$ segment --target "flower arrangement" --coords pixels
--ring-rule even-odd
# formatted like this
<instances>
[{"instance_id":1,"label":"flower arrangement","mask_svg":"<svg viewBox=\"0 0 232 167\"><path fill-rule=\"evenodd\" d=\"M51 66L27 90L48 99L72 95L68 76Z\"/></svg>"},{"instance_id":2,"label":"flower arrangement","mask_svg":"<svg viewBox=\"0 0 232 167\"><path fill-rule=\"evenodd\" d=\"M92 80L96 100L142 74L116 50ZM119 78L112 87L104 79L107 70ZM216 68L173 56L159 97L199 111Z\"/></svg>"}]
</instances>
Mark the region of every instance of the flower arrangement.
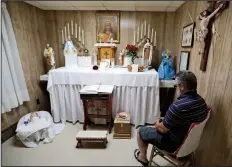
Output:
<instances>
[{"instance_id":1,"label":"flower arrangement","mask_svg":"<svg viewBox=\"0 0 232 167\"><path fill-rule=\"evenodd\" d=\"M127 44L126 49L127 50L126 55L127 57L131 57L132 58L132 62L134 65L134 62L135 58L139 58L136 54L136 53L138 49L136 46Z\"/></svg>"}]
</instances>

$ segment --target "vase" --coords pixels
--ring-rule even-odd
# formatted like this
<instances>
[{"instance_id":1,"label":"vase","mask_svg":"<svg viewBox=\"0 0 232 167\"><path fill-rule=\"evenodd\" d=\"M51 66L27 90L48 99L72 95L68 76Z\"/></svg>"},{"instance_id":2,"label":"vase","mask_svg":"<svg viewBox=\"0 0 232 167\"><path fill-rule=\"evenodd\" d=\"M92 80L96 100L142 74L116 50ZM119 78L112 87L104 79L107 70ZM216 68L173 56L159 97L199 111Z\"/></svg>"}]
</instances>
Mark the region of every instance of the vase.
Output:
<instances>
[{"instance_id":1,"label":"vase","mask_svg":"<svg viewBox=\"0 0 232 167\"><path fill-rule=\"evenodd\" d=\"M132 64L132 60L131 57L124 57L124 66L131 65Z\"/></svg>"}]
</instances>

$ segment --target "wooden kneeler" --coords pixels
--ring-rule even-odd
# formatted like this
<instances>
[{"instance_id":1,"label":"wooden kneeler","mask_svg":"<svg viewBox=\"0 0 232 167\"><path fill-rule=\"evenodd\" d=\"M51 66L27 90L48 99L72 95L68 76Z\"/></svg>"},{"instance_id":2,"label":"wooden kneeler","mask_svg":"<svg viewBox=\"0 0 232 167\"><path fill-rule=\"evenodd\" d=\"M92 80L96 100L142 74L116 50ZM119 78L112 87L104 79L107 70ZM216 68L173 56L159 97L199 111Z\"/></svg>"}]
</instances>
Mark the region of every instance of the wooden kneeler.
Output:
<instances>
[{"instance_id":1,"label":"wooden kneeler","mask_svg":"<svg viewBox=\"0 0 232 167\"><path fill-rule=\"evenodd\" d=\"M107 138L107 131L80 131L76 136L77 143L76 148L80 148L82 144L82 142L100 142L104 143L104 146L106 149L108 141Z\"/></svg>"}]
</instances>

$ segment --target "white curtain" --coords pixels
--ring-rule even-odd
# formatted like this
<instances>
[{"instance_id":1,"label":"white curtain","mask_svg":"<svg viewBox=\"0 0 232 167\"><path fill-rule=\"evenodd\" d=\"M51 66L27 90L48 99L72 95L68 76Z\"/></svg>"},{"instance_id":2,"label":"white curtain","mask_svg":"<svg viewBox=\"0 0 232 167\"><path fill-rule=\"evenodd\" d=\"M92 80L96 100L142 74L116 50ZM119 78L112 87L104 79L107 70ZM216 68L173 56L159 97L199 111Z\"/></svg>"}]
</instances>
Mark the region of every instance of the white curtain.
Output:
<instances>
[{"instance_id":1,"label":"white curtain","mask_svg":"<svg viewBox=\"0 0 232 167\"><path fill-rule=\"evenodd\" d=\"M1 25L2 23L1 40L2 38L1 45L2 49L1 50L2 60L1 69L2 69L1 73L2 81L1 85L2 93L2 113L7 112L12 110L10 109L17 107L22 104L23 104L24 101L29 101L29 97L27 87L26 85L22 67L21 64L19 54L13 29L10 17L6 7L5 3L2 3L1 9L2 21Z\"/></svg>"}]
</instances>

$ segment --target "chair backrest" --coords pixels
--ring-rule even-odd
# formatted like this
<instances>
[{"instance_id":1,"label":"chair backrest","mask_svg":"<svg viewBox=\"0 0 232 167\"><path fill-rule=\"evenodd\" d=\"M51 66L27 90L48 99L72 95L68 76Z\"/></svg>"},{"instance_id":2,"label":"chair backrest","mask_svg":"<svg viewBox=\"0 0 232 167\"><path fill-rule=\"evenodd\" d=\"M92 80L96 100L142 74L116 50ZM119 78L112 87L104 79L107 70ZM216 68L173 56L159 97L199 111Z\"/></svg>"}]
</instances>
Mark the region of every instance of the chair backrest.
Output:
<instances>
[{"instance_id":1,"label":"chair backrest","mask_svg":"<svg viewBox=\"0 0 232 167\"><path fill-rule=\"evenodd\" d=\"M183 157L188 155L197 149L197 148L199 144L202 133L204 129L205 125L209 118L210 116L211 110L209 107L208 112L208 114L205 120L199 123L192 123L187 134L185 139L182 144L174 153L177 157Z\"/></svg>"}]
</instances>

